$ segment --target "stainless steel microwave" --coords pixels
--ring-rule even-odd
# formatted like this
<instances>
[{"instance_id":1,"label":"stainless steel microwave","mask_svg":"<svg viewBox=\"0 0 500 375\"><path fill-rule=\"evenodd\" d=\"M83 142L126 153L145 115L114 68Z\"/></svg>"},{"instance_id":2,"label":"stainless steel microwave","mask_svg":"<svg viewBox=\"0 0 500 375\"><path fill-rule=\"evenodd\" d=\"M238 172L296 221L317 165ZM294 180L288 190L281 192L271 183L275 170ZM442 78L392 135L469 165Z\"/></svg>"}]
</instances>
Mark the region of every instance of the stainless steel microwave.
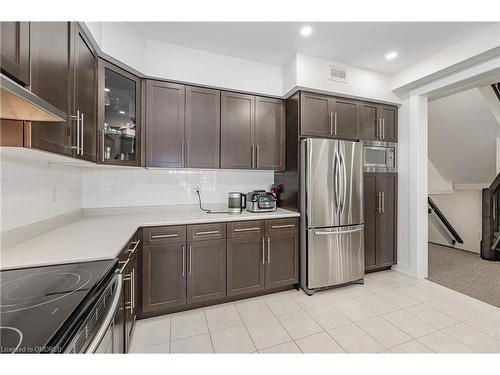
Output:
<instances>
[{"instance_id":1,"label":"stainless steel microwave","mask_svg":"<svg viewBox=\"0 0 500 375\"><path fill-rule=\"evenodd\" d=\"M397 172L397 143L373 141L363 141L363 162L364 172L390 172L392 173Z\"/></svg>"}]
</instances>

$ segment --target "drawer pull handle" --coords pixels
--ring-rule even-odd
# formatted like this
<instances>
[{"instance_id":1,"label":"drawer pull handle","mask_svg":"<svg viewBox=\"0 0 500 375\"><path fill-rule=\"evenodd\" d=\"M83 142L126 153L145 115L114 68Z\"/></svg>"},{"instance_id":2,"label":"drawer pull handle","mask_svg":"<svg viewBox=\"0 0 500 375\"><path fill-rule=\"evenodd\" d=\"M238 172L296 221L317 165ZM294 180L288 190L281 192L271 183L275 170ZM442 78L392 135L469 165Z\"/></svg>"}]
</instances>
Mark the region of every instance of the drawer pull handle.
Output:
<instances>
[{"instance_id":1,"label":"drawer pull handle","mask_svg":"<svg viewBox=\"0 0 500 375\"><path fill-rule=\"evenodd\" d=\"M151 235L151 239L157 239L170 238L174 238L179 237L179 234L162 234L158 235Z\"/></svg>"},{"instance_id":2,"label":"drawer pull handle","mask_svg":"<svg viewBox=\"0 0 500 375\"><path fill-rule=\"evenodd\" d=\"M122 274L124 270L127 266L130 260L130 258L129 258L125 261L120 261L119 264L123 266L121 267L119 272Z\"/></svg>"},{"instance_id":3,"label":"drawer pull handle","mask_svg":"<svg viewBox=\"0 0 500 375\"><path fill-rule=\"evenodd\" d=\"M195 235L208 235L217 234L221 233L217 230L213 231L206 231L196 232Z\"/></svg>"},{"instance_id":4,"label":"drawer pull handle","mask_svg":"<svg viewBox=\"0 0 500 375\"><path fill-rule=\"evenodd\" d=\"M260 227L252 227L250 228L239 228L232 230L235 232L242 232L255 231L259 231L260 229Z\"/></svg>"},{"instance_id":5,"label":"drawer pull handle","mask_svg":"<svg viewBox=\"0 0 500 375\"><path fill-rule=\"evenodd\" d=\"M288 224L284 225L274 225L270 228L275 229L288 228L295 227L295 225L293 224Z\"/></svg>"}]
</instances>

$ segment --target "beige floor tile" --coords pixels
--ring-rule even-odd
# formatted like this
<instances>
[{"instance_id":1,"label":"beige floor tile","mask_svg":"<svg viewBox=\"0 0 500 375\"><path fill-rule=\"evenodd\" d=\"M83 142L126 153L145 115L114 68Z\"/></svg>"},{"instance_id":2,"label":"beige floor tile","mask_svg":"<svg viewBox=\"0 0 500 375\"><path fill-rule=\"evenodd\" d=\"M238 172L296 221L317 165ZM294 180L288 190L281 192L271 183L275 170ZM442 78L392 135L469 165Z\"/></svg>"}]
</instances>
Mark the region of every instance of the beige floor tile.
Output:
<instances>
[{"instance_id":1,"label":"beige floor tile","mask_svg":"<svg viewBox=\"0 0 500 375\"><path fill-rule=\"evenodd\" d=\"M491 312L486 314L480 315L469 320L465 321L466 324L481 331L482 332L500 341L500 315L495 312Z\"/></svg>"},{"instance_id":2,"label":"beige floor tile","mask_svg":"<svg viewBox=\"0 0 500 375\"><path fill-rule=\"evenodd\" d=\"M353 299L342 301L333 304L333 306L352 321L357 321L369 318L377 314L373 311L359 302Z\"/></svg>"},{"instance_id":3,"label":"beige floor tile","mask_svg":"<svg viewBox=\"0 0 500 375\"><path fill-rule=\"evenodd\" d=\"M399 292L412 298L419 303L429 301L438 297L435 294L428 290L426 290L418 286L410 284L411 285L406 285L396 289L395 290Z\"/></svg>"},{"instance_id":4,"label":"beige floor tile","mask_svg":"<svg viewBox=\"0 0 500 375\"><path fill-rule=\"evenodd\" d=\"M251 353L257 351L244 325L239 326L233 327L213 332L211 334L214 349L216 353Z\"/></svg>"},{"instance_id":5,"label":"beige floor tile","mask_svg":"<svg viewBox=\"0 0 500 375\"><path fill-rule=\"evenodd\" d=\"M258 350L278 345L292 340L289 335L278 320L277 318L270 318L247 324L247 328L250 335L254 343Z\"/></svg>"},{"instance_id":6,"label":"beige floor tile","mask_svg":"<svg viewBox=\"0 0 500 375\"><path fill-rule=\"evenodd\" d=\"M389 302L398 308L405 308L419 303L419 301L413 298L409 295L399 288L394 289L377 293L381 297Z\"/></svg>"},{"instance_id":7,"label":"beige floor tile","mask_svg":"<svg viewBox=\"0 0 500 375\"><path fill-rule=\"evenodd\" d=\"M263 299L251 299L253 300L243 301L235 304L244 323L249 323L260 320L270 318L274 316L272 312L264 301Z\"/></svg>"},{"instance_id":8,"label":"beige floor tile","mask_svg":"<svg viewBox=\"0 0 500 375\"><path fill-rule=\"evenodd\" d=\"M331 303L332 299L332 294L327 290L323 291L319 291L310 296L303 292L294 294L291 294L291 296L294 300L300 307L304 309L325 305Z\"/></svg>"},{"instance_id":9,"label":"beige floor tile","mask_svg":"<svg viewBox=\"0 0 500 375\"><path fill-rule=\"evenodd\" d=\"M292 313L281 315L278 318L287 331L293 339L311 335L322 331L322 329L305 311L301 310Z\"/></svg>"},{"instance_id":10,"label":"beige floor tile","mask_svg":"<svg viewBox=\"0 0 500 375\"><path fill-rule=\"evenodd\" d=\"M404 309L404 310L415 316L434 327L438 329L441 329L451 325L457 324L458 320L452 317L437 310L426 304L420 304Z\"/></svg>"},{"instance_id":11,"label":"beige floor tile","mask_svg":"<svg viewBox=\"0 0 500 375\"><path fill-rule=\"evenodd\" d=\"M158 317L140 320L136 322L132 338L132 345L134 348L149 347L162 343L169 342L170 338L171 321L169 317L160 316Z\"/></svg>"},{"instance_id":12,"label":"beige floor tile","mask_svg":"<svg viewBox=\"0 0 500 375\"><path fill-rule=\"evenodd\" d=\"M129 353L134 354L168 354L170 350L170 343L166 342L168 343L163 343L147 347L139 348L135 348L132 346L129 351Z\"/></svg>"},{"instance_id":13,"label":"beige floor tile","mask_svg":"<svg viewBox=\"0 0 500 375\"><path fill-rule=\"evenodd\" d=\"M264 300L273 313L277 315L280 315L296 311L301 310L301 308L288 293L280 293L278 294L274 294L267 297Z\"/></svg>"},{"instance_id":14,"label":"beige floor tile","mask_svg":"<svg viewBox=\"0 0 500 375\"><path fill-rule=\"evenodd\" d=\"M436 328L413 315L405 310L398 310L393 312L383 315L383 319L384 318L409 335L415 338L417 338L428 334L434 332Z\"/></svg>"},{"instance_id":15,"label":"beige floor tile","mask_svg":"<svg viewBox=\"0 0 500 375\"><path fill-rule=\"evenodd\" d=\"M465 344L471 348L476 352L481 353L500 353L500 341L491 337L480 331L465 324L461 323L456 325L445 328L443 332L451 336Z\"/></svg>"},{"instance_id":16,"label":"beige floor tile","mask_svg":"<svg viewBox=\"0 0 500 375\"><path fill-rule=\"evenodd\" d=\"M189 337L171 342L171 353L213 353L213 350L211 340L209 334L200 335Z\"/></svg>"},{"instance_id":17,"label":"beige floor tile","mask_svg":"<svg viewBox=\"0 0 500 375\"><path fill-rule=\"evenodd\" d=\"M394 347L389 350L390 352L395 353L432 353L432 351L424 345L418 341L417 340L413 340Z\"/></svg>"},{"instance_id":18,"label":"beige floor tile","mask_svg":"<svg viewBox=\"0 0 500 375\"><path fill-rule=\"evenodd\" d=\"M401 330L378 315L377 317L375 317L360 321L356 323L356 324L386 348L390 348L395 346L412 340L412 337L405 333Z\"/></svg>"},{"instance_id":19,"label":"beige floor tile","mask_svg":"<svg viewBox=\"0 0 500 375\"><path fill-rule=\"evenodd\" d=\"M417 340L436 353L469 353L473 352L472 349L454 338L440 331L437 331L422 337Z\"/></svg>"},{"instance_id":20,"label":"beige floor tile","mask_svg":"<svg viewBox=\"0 0 500 375\"><path fill-rule=\"evenodd\" d=\"M398 308L390 302L386 300L375 294L370 294L368 295L364 295L360 297L354 298L359 302L373 311L378 314L384 314L393 311Z\"/></svg>"},{"instance_id":21,"label":"beige floor tile","mask_svg":"<svg viewBox=\"0 0 500 375\"><path fill-rule=\"evenodd\" d=\"M347 325L327 331L328 333L337 343L341 345L344 350L349 353L376 353L384 351L384 347L360 328L354 324Z\"/></svg>"},{"instance_id":22,"label":"beige floor tile","mask_svg":"<svg viewBox=\"0 0 500 375\"><path fill-rule=\"evenodd\" d=\"M281 344L268 348L260 350L259 353L266 354L301 354L302 352L293 340L285 343Z\"/></svg>"},{"instance_id":23,"label":"beige floor tile","mask_svg":"<svg viewBox=\"0 0 500 375\"><path fill-rule=\"evenodd\" d=\"M212 331L223 329L243 324L243 322L237 309L234 304L231 304L220 307L216 307L205 310L205 314L207 319L209 330Z\"/></svg>"},{"instance_id":24,"label":"beige floor tile","mask_svg":"<svg viewBox=\"0 0 500 375\"><path fill-rule=\"evenodd\" d=\"M350 324L352 320L350 320L331 305L322 306L309 309L305 311L325 330L336 328L345 325Z\"/></svg>"},{"instance_id":25,"label":"beige floor tile","mask_svg":"<svg viewBox=\"0 0 500 375\"><path fill-rule=\"evenodd\" d=\"M309 336L305 337L295 340L300 349L304 353L345 353L341 346L330 336L326 332L322 332Z\"/></svg>"},{"instance_id":26,"label":"beige floor tile","mask_svg":"<svg viewBox=\"0 0 500 375\"><path fill-rule=\"evenodd\" d=\"M205 314L203 310L199 310L192 312L186 312L186 313L174 316L171 319L171 339L172 341L184 338L203 334L208 332L208 327L206 321Z\"/></svg>"},{"instance_id":27,"label":"beige floor tile","mask_svg":"<svg viewBox=\"0 0 500 375\"><path fill-rule=\"evenodd\" d=\"M467 320L481 314L477 312L470 309L464 304L459 301L455 298L446 297L426 302L426 304L437 310L446 314L460 321Z\"/></svg>"},{"instance_id":28,"label":"beige floor tile","mask_svg":"<svg viewBox=\"0 0 500 375\"><path fill-rule=\"evenodd\" d=\"M368 287L363 284L350 284L352 285L347 285L340 288L339 288L342 292L344 294L349 298L354 298L368 295L372 295L373 293Z\"/></svg>"}]
</instances>

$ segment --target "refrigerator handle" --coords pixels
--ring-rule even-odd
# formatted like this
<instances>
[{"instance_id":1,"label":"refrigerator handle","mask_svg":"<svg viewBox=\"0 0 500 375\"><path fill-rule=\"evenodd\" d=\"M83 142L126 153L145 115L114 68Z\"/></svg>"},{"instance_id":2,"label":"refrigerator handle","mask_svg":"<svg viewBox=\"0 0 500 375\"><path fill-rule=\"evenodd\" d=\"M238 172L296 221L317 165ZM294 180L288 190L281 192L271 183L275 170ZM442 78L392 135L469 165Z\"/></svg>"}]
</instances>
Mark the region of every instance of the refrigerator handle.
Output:
<instances>
[{"instance_id":1,"label":"refrigerator handle","mask_svg":"<svg viewBox=\"0 0 500 375\"><path fill-rule=\"evenodd\" d=\"M346 167L345 165L344 154L342 150L340 153L340 161L342 177L341 194L341 202L340 206L341 208L340 212L343 213L344 211L346 198L347 182Z\"/></svg>"},{"instance_id":2,"label":"refrigerator handle","mask_svg":"<svg viewBox=\"0 0 500 375\"><path fill-rule=\"evenodd\" d=\"M340 168L339 155L338 150L335 150L334 159L334 191L335 197L334 201L335 205L335 214L339 216L340 210L340 202L339 191L340 185L339 180L340 176L339 171L340 173Z\"/></svg>"}]
</instances>

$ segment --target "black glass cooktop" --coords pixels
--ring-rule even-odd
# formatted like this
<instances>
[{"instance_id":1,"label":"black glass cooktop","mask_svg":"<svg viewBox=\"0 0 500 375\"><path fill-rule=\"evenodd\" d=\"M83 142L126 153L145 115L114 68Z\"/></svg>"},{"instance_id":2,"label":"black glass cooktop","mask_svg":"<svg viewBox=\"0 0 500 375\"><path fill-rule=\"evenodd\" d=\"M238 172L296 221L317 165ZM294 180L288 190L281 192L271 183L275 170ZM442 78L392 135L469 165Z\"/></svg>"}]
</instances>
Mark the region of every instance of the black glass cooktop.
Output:
<instances>
[{"instance_id":1,"label":"black glass cooktop","mask_svg":"<svg viewBox=\"0 0 500 375\"><path fill-rule=\"evenodd\" d=\"M0 291L1 295L0 312L0 353L23 353L58 352L64 349L60 347L61 338L71 326L78 313L106 277L114 268L115 260L76 263L0 271Z\"/></svg>"}]
</instances>

